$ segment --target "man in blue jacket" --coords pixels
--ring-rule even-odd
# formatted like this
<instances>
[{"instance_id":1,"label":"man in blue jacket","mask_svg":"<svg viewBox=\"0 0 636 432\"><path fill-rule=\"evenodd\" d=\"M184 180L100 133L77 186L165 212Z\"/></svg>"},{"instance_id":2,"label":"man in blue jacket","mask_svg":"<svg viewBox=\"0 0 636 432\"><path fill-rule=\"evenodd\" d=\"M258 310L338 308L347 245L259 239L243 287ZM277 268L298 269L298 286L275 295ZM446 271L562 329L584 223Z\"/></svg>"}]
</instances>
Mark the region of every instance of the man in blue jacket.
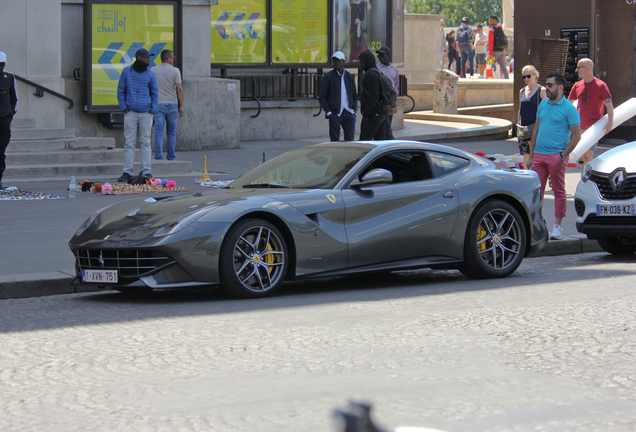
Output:
<instances>
[{"instance_id":1,"label":"man in blue jacket","mask_svg":"<svg viewBox=\"0 0 636 432\"><path fill-rule=\"evenodd\" d=\"M354 141L355 127L356 123L357 95L355 81L353 75L344 69L345 54L340 51L336 51L332 56L333 70L325 74L322 79L319 101L329 120L329 126L330 140L333 142L338 142L340 138L340 129L342 126L345 141Z\"/></svg>"},{"instance_id":2,"label":"man in blue jacket","mask_svg":"<svg viewBox=\"0 0 636 432\"><path fill-rule=\"evenodd\" d=\"M146 49L142 48L136 51L136 60L131 66L124 68L119 80L117 94L120 107L124 114L124 128L125 142L123 174L117 181L122 182L128 182L133 176L133 169L137 132L139 132L139 139L142 174L148 177L152 177L151 170L151 142L150 137L154 114L158 111L158 90L156 76L149 68L151 54Z\"/></svg>"}]
</instances>

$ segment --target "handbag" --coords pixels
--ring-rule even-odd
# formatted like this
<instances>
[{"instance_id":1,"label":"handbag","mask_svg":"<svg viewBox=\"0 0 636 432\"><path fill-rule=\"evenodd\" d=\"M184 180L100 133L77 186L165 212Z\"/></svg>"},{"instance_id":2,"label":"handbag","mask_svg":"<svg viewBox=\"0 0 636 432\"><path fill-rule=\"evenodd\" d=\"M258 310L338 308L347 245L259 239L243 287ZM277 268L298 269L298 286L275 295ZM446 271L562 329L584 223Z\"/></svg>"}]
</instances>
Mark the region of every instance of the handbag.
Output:
<instances>
[{"instance_id":1,"label":"handbag","mask_svg":"<svg viewBox=\"0 0 636 432\"><path fill-rule=\"evenodd\" d=\"M530 140L532 137L533 132L535 124L535 123L525 126L523 126L519 124L517 126L517 137L522 140Z\"/></svg>"}]
</instances>

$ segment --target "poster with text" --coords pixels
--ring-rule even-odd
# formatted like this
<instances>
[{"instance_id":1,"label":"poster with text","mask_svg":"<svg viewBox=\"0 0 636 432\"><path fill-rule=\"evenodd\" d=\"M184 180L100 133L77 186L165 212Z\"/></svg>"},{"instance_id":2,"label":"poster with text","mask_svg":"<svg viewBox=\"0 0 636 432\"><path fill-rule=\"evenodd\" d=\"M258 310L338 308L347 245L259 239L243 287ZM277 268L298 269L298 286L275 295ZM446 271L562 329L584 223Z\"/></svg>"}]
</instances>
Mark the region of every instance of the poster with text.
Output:
<instances>
[{"instance_id":1,"label":"poster with text","mask_svg":"<svg viewBox=\"0 0 636 432\"><path fill-rule=\"evenodd\" d=\"M272 0L272 63L289 64L316 64L327 63L329 59L328 46L328 2L324 0Z\"/></svg>"},{"instance_id":2,"label":"poster with text","mask_svg":"<svg viewBox=\"0 0 636 432\"><path fill-rule=\"evenodd\" d=\"M175 31L175 6L170 4L103 4L93 3L91 13L91 45L90 106L98 108L102 106L118 106L117 87L122 70L133 63L136 51L140 48L144 48L155 56L150 57L150 68L160 63L160 54L163 49L174 50Z\"/></svg>"},{"instance_id":3,"label":"poster with text","mask_svg":"<svg viewBox=\"0 0 636 432\"><path fill-rule=\"evenodd\" d=\"M334 0L333 15L333 39L335 51L342 51L345 55L345 63L359 62L358 55L368 49L375 52L387 43L389 7L387 0Z\"/></svg>"},{"instance_id":4,"label":"poster with text","mask_svg":"<svg viewBox=\"0 0 636 432\"><path fill-rule=\"evenodd\" d=\"M218 0L218 5L211 6L211 63L224 64L243 64L266 63L266 43L267 17L267 0Z\"/></svg>"}]
</instances>

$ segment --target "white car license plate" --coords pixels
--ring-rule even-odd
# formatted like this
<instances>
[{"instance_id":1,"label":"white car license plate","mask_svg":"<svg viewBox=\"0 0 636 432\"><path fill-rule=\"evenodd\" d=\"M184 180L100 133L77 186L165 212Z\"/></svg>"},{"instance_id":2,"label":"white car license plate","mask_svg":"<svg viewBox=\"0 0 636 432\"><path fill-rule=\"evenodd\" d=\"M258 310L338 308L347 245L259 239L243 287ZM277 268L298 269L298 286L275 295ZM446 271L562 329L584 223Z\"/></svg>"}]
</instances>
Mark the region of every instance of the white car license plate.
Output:
<instances>
[{"instance_id":1,"label":"white car license plate","mask_svg":"<svg viewBox=\"0 0 636 432\"><path fill-rule=\"evenodd\" d=\"M596 204L596 216L636 216L636 204L618 204L614 205L604 204Z\"/></svg>"},{"instance_id":2,"label":"white car license plate","mask_svg":"<svg viewBox=\"0 0 636 432\"><path fill-rule=\"evenodd\" d=\"M107 283L111 284L118 283L118 274L117 270L82 270L82 281L88 283Z\"/></svg>"}]
</instances>

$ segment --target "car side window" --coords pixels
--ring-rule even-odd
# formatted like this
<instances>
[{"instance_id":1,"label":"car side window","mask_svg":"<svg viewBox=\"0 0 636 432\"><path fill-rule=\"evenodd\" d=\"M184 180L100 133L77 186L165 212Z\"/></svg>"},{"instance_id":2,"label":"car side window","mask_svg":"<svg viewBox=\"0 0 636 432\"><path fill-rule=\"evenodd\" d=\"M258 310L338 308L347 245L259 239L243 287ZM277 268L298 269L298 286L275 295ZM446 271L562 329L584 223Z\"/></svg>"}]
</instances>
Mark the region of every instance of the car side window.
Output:
<instances>
[{"instance_id":1,"label":"car side window","mask_svg":"<svg viewBox=\"0 0 636 432\"><path fill-rule=\"evenodd\" d=\"M440 177L461 169L469 165L469 160L453 155L445 153L430 151L428 154L432 164L434 172L436 177Z\"/></svg>"},{"instance_id":2,"label":"car side window","mask_svg":"<svg viewBox=\"0 0 636 432\"><path fill-rule=\"evenodd\" d=\"M429 162L423 152L394 152L382 156L372 162L361 172L360 179L365 174L373 169L385 169L391 172L393 177L392 183L400 183L418 181L433 178L433 173Z\"/></svg>"}]
</instances>

